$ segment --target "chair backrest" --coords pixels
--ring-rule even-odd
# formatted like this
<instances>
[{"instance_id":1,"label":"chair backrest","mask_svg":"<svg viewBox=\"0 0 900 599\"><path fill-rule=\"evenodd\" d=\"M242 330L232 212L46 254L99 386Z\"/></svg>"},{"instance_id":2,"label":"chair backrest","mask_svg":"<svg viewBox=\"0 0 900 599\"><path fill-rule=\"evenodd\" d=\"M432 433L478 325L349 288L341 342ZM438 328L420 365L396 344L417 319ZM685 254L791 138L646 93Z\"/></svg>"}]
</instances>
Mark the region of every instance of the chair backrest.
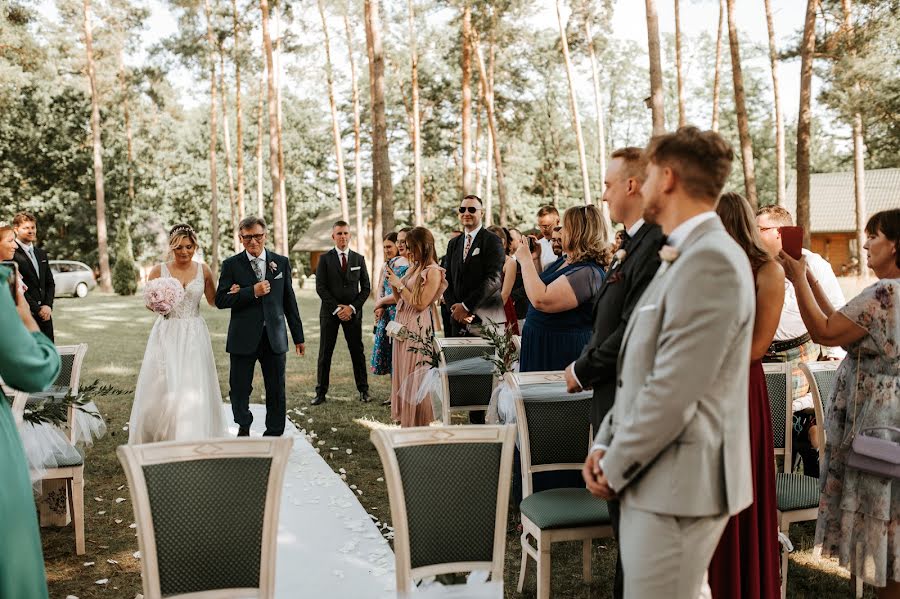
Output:
<instances>
[{"instance_id":1,"label":"chair backrest","mask_svg":"<svg viewBox=\"0 0 900 599\"><path fill-rule=\"evenodd\" d=\"M588 454L592 439L591 413L592 393L588 391L572 394L567 393L564 373L556 371L509 373L505 374L505 383L514 392L522 475L522 495L523 499L532 493L534 473L561 470L580 470Z\"/></svg>"},{"instance_id":2,"label":"chair backrest","mask_svg":"<svg viewBox=\"0 0 900 599\"><path fill-rule=\"evenodd\" d=\"M769 401L771 422L774 443L775 455L784 455L786 464L790 464L790 457L792 453L792 437L791 433L793 424L792 385L792 364L786 363L767 363L763 365Z\"/></svg>"},{"instance_id":3,"label":"chair backrest","mask_svg":"<svg viewBox=\"0 0 900 599\"><path fill-rule=\"evenodd\" d=\"M503 581L508 504L515 434L514 426L477 425L473 426L429 427L372 430L371 437L383 464L394 526L397 591L403 595L411 590L415 580L433 575L489 569L492 581Z\"/></svg>"},{"instance_id":4,"label":"chair backrest","mask_svg":"<svg viewBox=\"0 0 900 599\"><path fill-rule=\"evenodd\" d=\"M813 400L816 419L819 445L819 456L820 464L824 463L824 452L826 441L826 410L830 404L837 379L837 371L840 361L802 362L800 367L809 382L811 395Z\"/></svg>"},{"instance_id":5,"label":"chair backrest","mask_svg":"<svg viewBox=\"0 0 900 599\"><path fill-rule=\"evenodd\" d=\"M463 337L461 338L437 338L438 348L440 353L441 383L443 387L443 396L446 400L443 406L443 421L445 425L450 425L450 412L480 410L486 409L497 381L492 371L481 374L447 374L447 367L454 363L475 358L494 356L495 350L488 340L476 337Z\"/></svg>"},{"instance_id":6,"label":"chair backrest","mask_svg":"<svg viewBox=\"0 0 900 599\"><path fill-rule=\"evenodd\" d=\"M85 343L75 345L58 346L56 347L61 359L61 366L60 371L52 386L56 390L67 390L76 396L80 387L80 379L83 362L89 346Z\"/></svg>"},{"instance_id":7,"label":"chair backrest","mask_svg":"<svg viewBox=\"0 0 900 599\"><path fill-rule=\"evenodd\" d=\"M11 406L15 424L17 428L23 424L24 418L24 412L28 398L28 393L20 391L14 390L13 395L12 406ZM5 401L1 396L0 400Z\"/></svg>"},{"instance_id":8,"label":"chair backrest","mask_svg":"<svg viewBox=\"0 0 900 599\"><path fill-rule=\"evenodd\" d=\"M276 537L283 476L293 440L289 438L265 438L261 439L235 439L200 442L173 442L121 446L116 450L125 470L131 492L140 549L144 596L148 599L203 593L203 597L235 597L235 589L242 589L241 596L274 597L275 583ZM223 493L236 488L241 490L224 498Z\"/></svg>"}]
</instances>

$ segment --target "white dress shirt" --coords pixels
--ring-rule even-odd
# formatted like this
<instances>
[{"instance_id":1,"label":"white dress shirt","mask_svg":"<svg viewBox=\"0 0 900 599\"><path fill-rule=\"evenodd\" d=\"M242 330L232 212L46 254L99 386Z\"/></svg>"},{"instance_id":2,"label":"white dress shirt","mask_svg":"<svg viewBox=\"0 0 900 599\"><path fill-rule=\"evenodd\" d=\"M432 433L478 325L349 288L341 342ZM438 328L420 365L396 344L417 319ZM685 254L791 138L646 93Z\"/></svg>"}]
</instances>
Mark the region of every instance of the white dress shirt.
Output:
<instances>
[{"instance_id":1,"label":"white dress shirt","mask_svg":"<svg viewBox=\"0 0 900 599\"><path fill-rule=\"evenodd\" d=\"M542 237L538 242L542 248L541 250L540 263L543 270L559 258L554 254L553 249L552 241Z\"/></svg>"},{"instance_id":2,"label":"white dress shirt","mask_svg":"<svg viewBox=\"0 0 900 599\"><path fill-rule=\"evenodd\" d=\"M264 248L263 249L259 256L254 256L247 251L245 253L247 257L250 262L252 268L254 265L254 263L259 264L260 270L263 274L263 280L265 280L266 264L266 260L267 254Z\"/></svg>"},{"instance_id":3,"label":"white dress shirt","mask_svg":"<svg viewBox=\"0 0 900 599\"><path fill-rule=\"evenodd\" d=\"M627 233L629 237L633 238L644 224L645 222L643 218L639 218L631 227L627 229Z\"/></svg>"},{"instance_id":4,"label":"white dress shirt","mask_svg":"<svg viewBox=\"0 0 900 599\"><path fill-rule=\"evenodd\" d=\"M808 332L801 316L795 290L792 283L786 279L784 305L774 339L776 341L784 341L794 339L802 336ZM846 302L838 281L829 263L819 255L804 248L801 253L806 257L807 266L819 284L835 310L841 308ZM826 356L842 360L846 353L842 348L822 346L823 352Z\"/></svg>"},{"instance_id":5,"label":"white dress shirt","mask_svg":"<svg viewBox=\"0 0 900 599\"><path fill-rule=\"evenodd\" d=\"M338 255L339 265L341 262L342 255L348 266L349 269L349 249L342 250L335 246L334 249ZM333 315L337 315L340 310L340 306L334 310ZM356 314L356 309L353 305L349 305L353 313Z\"/></svg>"},{"instance_id":6,"label":"white dress shirt","mask_svg":"<svg viewBox=\"0 0 900 599\"><path fill-rule=\"evenodd\" d=\"M474 239L483 227L484 226L480 225L470 232L464 230L462 237L462 258L464 262L467 257L465 253L466 245L466 237L469 237L471 239L470 244L470 253L472 248L471 247L474 243Z\"/></svg>"},{"instance_id":7,"label":"white dress shirt","mask_svg":"<svg viewBox=\"0 0 900 599\"><path fill-rule=\"evenodd\" d=\"M39 266L34 249L33 244L28 244L18 241L17 240L18 245L22 248L34 268L39 278L40 274Z\"/></svg>"}]
</instances>

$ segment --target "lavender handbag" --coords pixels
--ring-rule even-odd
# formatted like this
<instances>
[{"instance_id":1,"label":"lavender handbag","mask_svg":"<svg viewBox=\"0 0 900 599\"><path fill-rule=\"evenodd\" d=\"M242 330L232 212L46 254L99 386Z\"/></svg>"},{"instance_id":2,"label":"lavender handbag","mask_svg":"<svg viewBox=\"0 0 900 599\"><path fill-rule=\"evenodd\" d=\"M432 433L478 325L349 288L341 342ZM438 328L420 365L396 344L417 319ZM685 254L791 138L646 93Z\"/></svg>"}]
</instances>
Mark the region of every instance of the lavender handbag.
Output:
<instances>
[{"instance_id":1,"label":"lavender handbag","mask_svg":"<svg viewBox=\"0 0 900 599\"><path fill-rule=\"evenodd\" d=\"M859 352L857 358L857 385L855 393L853 418L850 434L854 435L848 451L847 465L854 469L884 478L900 479L900 442L893 440L876 437L868 434L877 431L888 431L900 438L900 428L889 426L880 426L863 428L854 434L856 419L857 400L859 392Z\"/></svg>"}]
</instances>

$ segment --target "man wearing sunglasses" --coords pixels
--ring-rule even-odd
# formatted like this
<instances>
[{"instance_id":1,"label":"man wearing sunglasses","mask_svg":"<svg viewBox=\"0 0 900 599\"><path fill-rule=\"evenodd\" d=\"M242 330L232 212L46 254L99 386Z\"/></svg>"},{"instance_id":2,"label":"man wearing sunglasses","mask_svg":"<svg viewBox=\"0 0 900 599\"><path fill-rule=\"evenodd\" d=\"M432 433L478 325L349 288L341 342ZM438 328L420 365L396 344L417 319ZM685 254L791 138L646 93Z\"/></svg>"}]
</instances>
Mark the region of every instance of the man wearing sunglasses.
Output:
<instances>
[{"instance_id":1,"label":"man wearing sunglasses","mask_svg":"<svg viewBox=\"0 0 900 599\"><path fill-rule=\"evenodd\" d=\"M303 356L305 352L303 328L292 285L291 266L288 258L266 250L266 223L262 218L250 216L240 221L238 234L245 251L224 260L216 295L216 307L231 310L226 346L226 350L230 355L230 398L235 422L239 427L238 436L248 436L253 417L249 407L249 401L256 362L260 362L266 394L266 436L279 436L283 434L286 418L285 370L288 347L287 327L290 329L297 355Z\"/></svg>"},{"instance_id":2,"label":"man wearing sunglasses","mask_svg":"<svg viewBox=\"0 0 900 599\"><path fill-rule=\"evenodd\" d=\"M445 303L449 306L452 320L451 336L455 337L474 335L476 326L492 321L499 324L506 321L501 298L501 272L506 258L500 238L482 227L483 208L481 199L474 195L468 195L463 199L458 210L463 232L448 243L446 265L446 277L449 285L444 294ZM474 423L484 423L484 412L470 412L470 421Z\"/></svg>"}]
</instances>

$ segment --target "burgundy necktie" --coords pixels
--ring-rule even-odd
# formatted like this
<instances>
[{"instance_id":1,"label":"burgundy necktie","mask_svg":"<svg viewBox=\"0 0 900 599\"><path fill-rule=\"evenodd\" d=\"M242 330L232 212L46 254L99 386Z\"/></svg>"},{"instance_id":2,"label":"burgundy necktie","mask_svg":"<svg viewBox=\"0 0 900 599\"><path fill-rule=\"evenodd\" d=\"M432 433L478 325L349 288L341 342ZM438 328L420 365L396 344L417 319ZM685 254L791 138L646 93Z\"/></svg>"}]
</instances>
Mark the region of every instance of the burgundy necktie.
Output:
<instances>
[{"instance_id":1,"label":"burgundy necktie","mask_svg":"<svg viewBox=\"0 0 900 599\"><path fill-rule=\"evenodd\" d=\"M342 253L341 253L341 268L342 272L346 272L347 268L347 263L346 254Z\"/></svg>"}]
</instances>

